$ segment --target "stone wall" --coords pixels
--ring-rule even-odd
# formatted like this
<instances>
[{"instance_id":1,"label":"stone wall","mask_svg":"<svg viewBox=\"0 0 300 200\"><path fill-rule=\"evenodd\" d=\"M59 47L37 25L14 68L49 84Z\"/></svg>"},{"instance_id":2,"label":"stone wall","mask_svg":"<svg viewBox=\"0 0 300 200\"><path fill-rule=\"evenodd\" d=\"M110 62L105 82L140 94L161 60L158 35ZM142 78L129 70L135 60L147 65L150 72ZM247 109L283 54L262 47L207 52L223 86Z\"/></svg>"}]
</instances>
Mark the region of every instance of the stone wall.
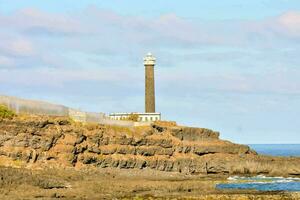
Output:
<instances>
[{"instance_id":1,"label":"stone wall","mask_svg":"<svg viewBox=\"0 0 300 200\"><path fill-rule=\"evenodd\" d=\"M101 119L99 123L102 124L116 126L128 127L132 127L134 126L134 122L132 121L119 120L115 120L108 118L104 118L102 119Z\"/></svg>"}]
</instances>

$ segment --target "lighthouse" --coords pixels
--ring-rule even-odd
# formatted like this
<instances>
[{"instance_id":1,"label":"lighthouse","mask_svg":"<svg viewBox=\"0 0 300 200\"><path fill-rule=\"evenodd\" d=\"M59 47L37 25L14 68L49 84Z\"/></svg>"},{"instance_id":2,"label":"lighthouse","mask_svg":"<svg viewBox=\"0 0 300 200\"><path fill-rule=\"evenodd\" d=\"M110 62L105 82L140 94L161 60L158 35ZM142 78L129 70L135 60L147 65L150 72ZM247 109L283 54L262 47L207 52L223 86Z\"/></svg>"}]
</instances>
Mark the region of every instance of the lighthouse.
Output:
<instances>
[{"instance_id":1,"label":"lighthouse","mask_svg":"<svg viewBox=\"0 0 300 200\"><path fill-rule=\"evenodd\" d=\"M149 53L145 56L144 60L145 72L145 113L155 113L155 87L154 68L156 60L154 56L150 53Z\"/></svg>"},{"instance_id":2,"label":"lighthouse","mask_svg":"<svg viewBox=\"0 0 300 200\"><path fill-rule=\"evenodd\" d=\"M123 120L122 124L120 121L121 126L125 124L124 120L129 120L131 115L132 117L134 114L136 118L137 116L137 122L134 123L134 126L139 126L148 125L155 121L157 121L161 120L161 113L157 113L155 107L155 78L154 67L156 63L156 58L150 53L149 53L144 57L143 62L145 69L145 112L133 112L127 113L129 112L119 113L111 113L109 116L110 119L117 120ZM117 124L119 123L115 122L113 123Z\"/></svg>"}]
</instances>

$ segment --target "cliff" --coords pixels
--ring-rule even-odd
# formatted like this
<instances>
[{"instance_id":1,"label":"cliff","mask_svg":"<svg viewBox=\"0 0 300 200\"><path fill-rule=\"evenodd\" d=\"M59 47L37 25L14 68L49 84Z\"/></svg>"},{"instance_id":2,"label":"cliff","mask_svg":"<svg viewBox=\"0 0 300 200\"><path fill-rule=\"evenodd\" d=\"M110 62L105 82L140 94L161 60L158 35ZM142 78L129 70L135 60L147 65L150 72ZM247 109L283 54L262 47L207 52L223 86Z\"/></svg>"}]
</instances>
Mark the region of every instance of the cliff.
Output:
<instances>
[{"instance_id":1,"label":"cliff","mask_svg":"<svg viewBox=\"0 0 300 200\"><path fill-rule=\"evenodd\" d=\"M127 128L114 126L91 124L82 124L73 122L67 118L62 117L18 116L11 119L0 119L0 166L6 166L36 168L53 167L82 169L83 168L109 168L132 169L153 169L161 171L186 173L191 174L258 174L281 175L300 175L300 158L284 158L258 155L246 145L240 145L219 139L219 133L208 129L177 126L172 124L164 123L155 123L148 127Z\"/></svg>"}]
</instances>

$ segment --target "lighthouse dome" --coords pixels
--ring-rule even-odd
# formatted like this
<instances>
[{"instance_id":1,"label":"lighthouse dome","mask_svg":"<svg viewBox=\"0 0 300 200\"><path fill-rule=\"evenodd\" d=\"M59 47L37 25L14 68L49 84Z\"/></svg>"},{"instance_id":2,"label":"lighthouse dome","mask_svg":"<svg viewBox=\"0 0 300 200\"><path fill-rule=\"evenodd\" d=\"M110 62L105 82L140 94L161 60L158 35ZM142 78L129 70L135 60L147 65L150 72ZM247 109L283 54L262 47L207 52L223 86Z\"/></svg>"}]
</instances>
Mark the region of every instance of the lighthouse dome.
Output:
<instances>
[{"instance_id":1,"label":"lighthouse dome","mask_svg":"<svg viewBox=\"0 0 300 200\"><path fill-rule=\"evenodd\" d=\"M155 65L156 59L152 54L152 53L149 52L144 58L144 65Z\"/></svg>"}]
</instances>

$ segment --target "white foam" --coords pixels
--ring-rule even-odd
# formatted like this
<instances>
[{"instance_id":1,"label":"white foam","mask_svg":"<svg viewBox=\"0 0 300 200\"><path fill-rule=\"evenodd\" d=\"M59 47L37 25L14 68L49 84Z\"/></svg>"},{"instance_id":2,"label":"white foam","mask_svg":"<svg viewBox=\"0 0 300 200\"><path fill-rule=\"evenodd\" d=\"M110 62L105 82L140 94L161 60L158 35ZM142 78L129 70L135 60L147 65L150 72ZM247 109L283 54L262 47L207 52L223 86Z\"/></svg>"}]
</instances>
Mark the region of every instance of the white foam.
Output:
<instances>
[{"instance_id":1,"label":"white foam","mask_svg":"<svg viewBox=\"0 0 300 200\"><path fill-rule=\"evenodd\" d=\"M226 180L233 181L238 181L240 180L249 181L253 183L261 183L259 182L268 183L274 183L278 182L279 183L289 182L300 181L300 178L292 177L286 177L288 178L280 177L268 177L264 175L259 175L252 177L248 177L232 176L228 177L228 179Z\"/></svg>"},{"instance_id":2,"label":"white foam","mask_svg":"<svg viewBox=\"0 0 300 200\"><path fill-rule=\"evenodd\" d=\"M238 176L231 176L233 177L228 177L227 180L234 181L238 180L240 177Z\"/></svg>"},{"instance_id":3,"label":"white foam","mask_svg":"<svg viewBox=\"0 0 300 200\"><path fill-rule=\"evenodd\" d=\"M284 180L279 180L273 181L271 182L278 183L282 183L295 182L292 180L282 179Z\"/></svg>"}]
</instances>

